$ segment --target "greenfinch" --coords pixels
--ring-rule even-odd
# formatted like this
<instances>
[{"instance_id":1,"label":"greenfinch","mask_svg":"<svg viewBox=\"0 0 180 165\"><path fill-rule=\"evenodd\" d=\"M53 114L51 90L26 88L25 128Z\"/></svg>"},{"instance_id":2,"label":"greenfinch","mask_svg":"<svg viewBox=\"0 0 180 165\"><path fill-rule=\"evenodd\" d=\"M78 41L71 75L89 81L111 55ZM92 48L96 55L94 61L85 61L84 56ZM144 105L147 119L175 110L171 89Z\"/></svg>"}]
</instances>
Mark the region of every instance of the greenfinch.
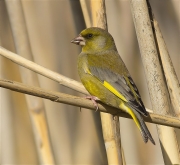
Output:
<instances>
[{"instance_id":1,"label":"greenfinch","mask_svg":"<svg viewBox=\"0 0 180 165\"><path fill-rule=\"evenodd\" d=\"M148 116L148 114L141 99L139 92L125 65L123 61L118 53L114 40L110 33L103 29L95 27L91 27L84 30L76 38L71 41L73 43L82 46L82 50L78 57L78 72L81 80L88 92L92 95L91 100L96 104L95 100L99 100L106 104L119 109L131 115L141 134L145 143L147 143L149 139L155 146L155 142L152 137L141 115Z\"/></svg>"}]
</instances>

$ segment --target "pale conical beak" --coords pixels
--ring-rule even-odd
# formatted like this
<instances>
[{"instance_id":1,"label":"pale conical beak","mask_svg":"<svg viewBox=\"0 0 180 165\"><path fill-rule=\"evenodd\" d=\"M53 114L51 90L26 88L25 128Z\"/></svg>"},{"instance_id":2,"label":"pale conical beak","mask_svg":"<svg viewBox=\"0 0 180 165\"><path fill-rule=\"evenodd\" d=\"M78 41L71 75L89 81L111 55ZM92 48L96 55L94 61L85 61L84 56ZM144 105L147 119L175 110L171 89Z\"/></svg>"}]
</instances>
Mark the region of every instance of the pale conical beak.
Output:
<instances>
[{"instance_id":1,"label":"pale conical beak","mask_svg":"<svg viewBox=\"0 0 180 165\"><path fill-rule=\"evenodd\" d=\"M72 43L83 46L85 45L85 41L84 37L80 36L79 36L75 38L70 42Z\"/></svg>"}]
</instances>

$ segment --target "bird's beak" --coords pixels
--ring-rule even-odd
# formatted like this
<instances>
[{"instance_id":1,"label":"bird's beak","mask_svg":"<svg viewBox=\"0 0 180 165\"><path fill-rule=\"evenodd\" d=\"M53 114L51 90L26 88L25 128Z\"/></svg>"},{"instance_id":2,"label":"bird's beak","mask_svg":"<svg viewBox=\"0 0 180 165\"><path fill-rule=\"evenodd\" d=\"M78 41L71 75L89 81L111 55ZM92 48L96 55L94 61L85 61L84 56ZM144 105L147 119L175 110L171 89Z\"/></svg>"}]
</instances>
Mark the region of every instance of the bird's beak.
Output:
<instances>
[{"instance_id":1,"label":"bird's beak","mask_svg":"<svg viewBox=\"0 0 180 165\"><path fill-rule=\"evenodd\" d=\"M72 43L83 46L85 45L85 41L84 36L83 38L80 34L79 36L75 38L70 42Z\"/></svg>"}]
</instances>

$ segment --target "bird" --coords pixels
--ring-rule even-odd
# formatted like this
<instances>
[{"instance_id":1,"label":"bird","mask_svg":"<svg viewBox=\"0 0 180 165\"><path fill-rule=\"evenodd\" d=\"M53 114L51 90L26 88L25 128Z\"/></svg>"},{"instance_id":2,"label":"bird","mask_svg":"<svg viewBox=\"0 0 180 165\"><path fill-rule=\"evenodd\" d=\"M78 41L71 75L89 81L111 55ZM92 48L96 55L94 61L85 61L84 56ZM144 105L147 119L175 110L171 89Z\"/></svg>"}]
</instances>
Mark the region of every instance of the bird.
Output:
<instances>
[{"instance_id":1,"label":"bird","mask_svg":"<svg viewBox=\"0 0 180 165\"><path fill-rule=\"evenodd\" d=\"M81 46L82 50L78 57L77 63L78 71L79 76L82 83L91 96L86 97L92 100L94 105L98 108L97 101L101 100L100 101L108 105L119 109L127 113L131 116L138 128L140 132L145 143L147 143L149 139L155 146L155 142L144 121L142 116L148 117L148 113L145 108L138 90L129 72L117 50L114 40L112 36L108 31L98 27L91 27L81 31L79 35L70 42Z\"/></svg>"}]
</instances>

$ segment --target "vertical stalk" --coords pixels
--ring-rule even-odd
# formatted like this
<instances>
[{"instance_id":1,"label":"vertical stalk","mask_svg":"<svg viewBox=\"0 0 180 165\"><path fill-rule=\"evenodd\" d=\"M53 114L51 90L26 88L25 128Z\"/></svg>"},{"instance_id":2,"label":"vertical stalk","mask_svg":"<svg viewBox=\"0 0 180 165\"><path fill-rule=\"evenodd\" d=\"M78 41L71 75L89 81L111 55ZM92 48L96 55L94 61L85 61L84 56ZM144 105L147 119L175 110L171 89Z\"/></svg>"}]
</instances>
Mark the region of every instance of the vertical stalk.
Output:
<instances>
[{"instance_id":1,"label":"vertical stalk","mask_svg":"<svg viewBox=\"0 0 180 165\"><path fill-rule=\"evenodd\" d=\"M108 162L109 165L113 164L122 165L123 163L121 148L120 132L120 128L119 117L115 116L114 118L112 115L104 113L100 113L103 135L105 143L106 150ZM93 26L102 28L107 30L108 29L107 24L106 14L105 5L105 0L96 0L98 1L91 0L91 6Z\"/></svg>"},{"instance_id":2,"label":"vertical stalk","mask_svg":"<svg viewBox=\"0 0 180 165\"><path fill-rule=\"evenodd\" d=\"M171 108L168 91L167 90L165 81L158 55L158 51L156 45L156 41L155 41L150 19L146 0L131 0L131 9L135 26L137 36L141 54L142 60L144 67L145 72L149 91L152 105L153 109L156 113L167 115L171 114ZM170 165L168 164L180 163L180 161L176 134L173 128L168 127L164 126L157 126L161 145L162 150L165 163L165 164Z\"/></svg>"},{"instance_id":3,"label":"vertical stalk","mask_svg":"<svg viewBox=\"0 0 180 165\"><path fill-rule=\"evenodd\" d=\"M27 95L25 95L31 119L32 119L32 125L36 142L37 148L39 155L40 162L43 164L54 164L54 160L51 147L50 142L47 123L45 113L45 108L42 99ZM18 54L22 55L23 57L32 61L33 61L33 58L28 37L24 15L21 2L20 0L15 0L17 1L6 1L7 8L13 35L15 46ZM29 70L23 69L25 68L20 67L20 71L22 80L24 84L30 84L35 86L39 86L37 75Z\"/></svg>"},{"instance_id":4,"label":"vertical stalk","mask_svg":"<svg viewBox=\"0 0 180 165\"><path fill-rule=\"evenodd\" d=\"M157 21L153 17L153 22L155 30L156 37L158 45L160 57L162 64L163 69L165 76L171 101L174 111L177 117L180 118L180 88L178 79L172 62L168 51L167 48L166 44L164 40L160 29Z\"/></svg>"}]
</instances>

